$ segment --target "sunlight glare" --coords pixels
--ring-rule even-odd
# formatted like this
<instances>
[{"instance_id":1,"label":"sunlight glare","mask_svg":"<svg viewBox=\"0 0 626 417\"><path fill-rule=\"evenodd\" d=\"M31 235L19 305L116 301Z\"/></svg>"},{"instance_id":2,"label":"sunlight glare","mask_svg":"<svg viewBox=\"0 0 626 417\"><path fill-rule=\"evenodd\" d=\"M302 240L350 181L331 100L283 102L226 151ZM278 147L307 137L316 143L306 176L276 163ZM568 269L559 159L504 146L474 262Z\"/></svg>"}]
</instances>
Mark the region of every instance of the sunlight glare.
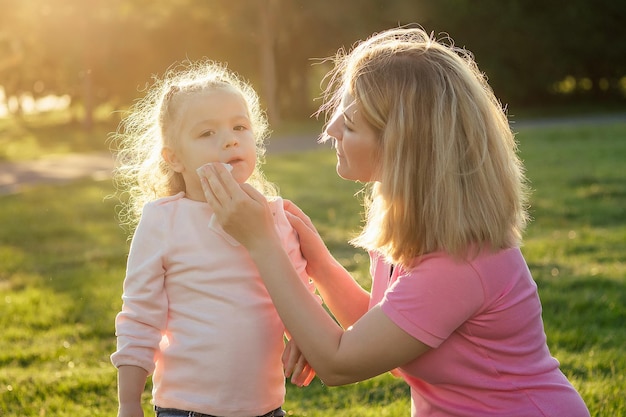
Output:
<instances>
[{"instance_id":1,"label":"sunlight glare","mask_svg":"<svg viewBox=\"0 0 626 417\"><path fill-rule=\"evenodd\" d=\"M22 95L19 100L22 110L24 114L35 114L55 110L62 110L68 108L71 103L71 99L69 95L64 95L60 96L54 95L49 95L36 99L29 95ZM18 101L16 97L11 97L7 99L4 89L0 86L0 118L8 117L18 104Z\"/></svg>"}]
</instances>

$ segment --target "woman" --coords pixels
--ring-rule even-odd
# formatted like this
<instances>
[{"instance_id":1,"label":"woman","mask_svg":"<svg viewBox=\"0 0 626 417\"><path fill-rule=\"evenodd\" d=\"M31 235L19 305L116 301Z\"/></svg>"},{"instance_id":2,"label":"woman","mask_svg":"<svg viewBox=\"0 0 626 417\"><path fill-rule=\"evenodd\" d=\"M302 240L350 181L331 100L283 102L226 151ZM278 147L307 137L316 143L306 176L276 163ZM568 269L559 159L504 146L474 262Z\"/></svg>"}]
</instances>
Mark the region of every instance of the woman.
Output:
<instances>
[{"instance_id":1,"label":"woman","mask_svg":"<svg viewBox=\"0 0 626 417\"><path fill-rule=\"evenodd\" d=\"M412 416L589 416L588 409L548 351L536 286L519 248L527 218L526 207L527 189L515 142L505 114L469 52L436 41L420 29L399 28L376 34L345 55L338 54L321 111L331 116L324 134L335 141L338 174L343 178L373 184L366 205L366 223L361 233L352 243L371 253L372 294L363 291L327 250L307 217L293 205L288 205L308 265L307 271L342 328L312 299L297 276L271 225L271 215L263 198L249 186L236 184L222 167L213 166L203 184L206 197L226 231L247 248L288 330L320 378L328 385L350 384L397 368L411 387Z\"/></svg>"}]
</instances>

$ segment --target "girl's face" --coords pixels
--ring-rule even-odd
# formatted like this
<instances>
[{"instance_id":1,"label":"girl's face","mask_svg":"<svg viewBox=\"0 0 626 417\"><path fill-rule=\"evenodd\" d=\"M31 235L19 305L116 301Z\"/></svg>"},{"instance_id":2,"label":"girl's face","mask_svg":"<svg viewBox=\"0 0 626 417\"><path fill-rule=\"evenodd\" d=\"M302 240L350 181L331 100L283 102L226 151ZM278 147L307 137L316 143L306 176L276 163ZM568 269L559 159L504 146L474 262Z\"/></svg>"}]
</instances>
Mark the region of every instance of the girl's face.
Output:
<instances>
[{"instance_id":1,"label":"girl's face","mask_svg":"<svg viewBox=\"0 0 626 417\"><path fill-rule=\"evenodd\" d=\"M362 111L350 94L346 94L342 101L342 105L328 125L325 133L335 139L335 146L338 160L336 169L339 176L345 179L363 182L380 181L376 174L380 158L377 134L369 123L364 119Z\"/></svg>"},{"instance_id":2,"label":"girl's face","mask_svg":"<svg viewBox=\"0 0 626 417\"><path fill-rule=\"evenodd\" d=\"M179 115L177 135L173 147L164 147L162 153L163 157L175 171L181 173L185 182L187 198L200 201L205 200L199 177L196 170L203 165L212 162L228 163L233 167L232 175L239 184L245 182L254 171L256 163L256 144L246 103L241 95L236 91L223 88L218 88L210 90L188 93L178 99L184 100Z\"/></svg>"}]
</instances>

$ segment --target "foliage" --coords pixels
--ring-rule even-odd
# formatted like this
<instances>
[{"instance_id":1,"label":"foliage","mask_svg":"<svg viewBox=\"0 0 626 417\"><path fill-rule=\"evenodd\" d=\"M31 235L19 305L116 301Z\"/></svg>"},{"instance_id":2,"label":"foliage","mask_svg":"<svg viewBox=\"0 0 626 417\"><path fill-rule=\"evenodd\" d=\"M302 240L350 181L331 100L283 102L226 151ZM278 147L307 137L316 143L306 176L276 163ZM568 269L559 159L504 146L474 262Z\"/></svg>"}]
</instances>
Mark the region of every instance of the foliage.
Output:
<instances>
[{"instance_id":1,"label":"foliage","mask_svg":"<svg viewBox=\"0 0 626 417\"><path fill-rule=\"evenodd\" d=\"M563 98L556 91L567 91L578 99L599 102L610 100L623 101L626 89L626 57L619 45L626 44L626 1L598 0L590 7L587 0L572 0L567 2L443 0L439 1L369 0L322 1L286 0L43 0L0 0L0 83L9 98L26 94L39 97L49 94L70 95L75 106L90 110L105 102L119 109L128 106L155 74L161 74L175 61L205 57L229 63L230 67L252 81L265 99L278 104L285 119L309 115L316 107L314 100L319 94L319 85L328 65L312 65L376 31L417 22L436 35L450 34L457 44L474 52L481 69L487 73L498 96L511 105L543 104ZM271 37L261 36L263 10L271 12ZM268 78L262 63L272 60L275 74ZM277 80L276 90L267 84Z\"/></svg>"},{"instance_id":2,"label":"foliage","mask_svg":"<svg viewBox=\"0 0 626 417\"><path fill-rule=\"evenodd\" d=\"M503 102L517 105L546 104L564 98L556 92L555 84L569 76L574 84L569 93L579 99L601 102L600 97L605 99L623 97L624 93L620 83L626 73L626 61L619 47L612 46L626 41L626 31L621 23L626 15L626 3L609 0L600 0L591 7L586 0L576 0L565 2L544 2L535 0L515 1L500 1L442 0L428 5L429 24L434 30L449 33L459 46L466 47L475 53L478 64L489 77L491 85Z\"/></svg>"},{"instance_id":3,"label":"foliage","mask_svg":"<svg viewBox=\"0 0 626 417\"><path fill-rule=\"evenodd\" d=\"M84 181L59 187L43 186L0 198L0 319L0 413L3 417L70 416L78 415L111 416L116 409L115 371L107 358L115 347L113 320L121 304L120 295L128 245L125 232L115 223L115 200L105 198L113 192L110 182ZM626 251L626 174L621 167L626 156L626 124L602 126L552 127L526 127L518 129L521 152L533 187L532 208L533 217L523 249L537 283L544 307L544 318L549 347L587 403L594 417L626 414L626 359L622 353L626 340L626 273L623 255ZM313 219L331 249L364 286L368 287L367 256L345 243L359 225L359 185L340 180L334 172L335 156L327 150L304 153L268 156L267 176L281 187L282 195L300 205ZM304 390L289 385L285 408L294 416L316 417L330 414L343 417L406 416L410 407L408 389L402 381L386 375L345 387L327 388L317 380ZM65 140L62 134L51 132L48 137L51 143ZM145 393L145 415L151 415L148 388Z\"/></svg>"}]
</instances>

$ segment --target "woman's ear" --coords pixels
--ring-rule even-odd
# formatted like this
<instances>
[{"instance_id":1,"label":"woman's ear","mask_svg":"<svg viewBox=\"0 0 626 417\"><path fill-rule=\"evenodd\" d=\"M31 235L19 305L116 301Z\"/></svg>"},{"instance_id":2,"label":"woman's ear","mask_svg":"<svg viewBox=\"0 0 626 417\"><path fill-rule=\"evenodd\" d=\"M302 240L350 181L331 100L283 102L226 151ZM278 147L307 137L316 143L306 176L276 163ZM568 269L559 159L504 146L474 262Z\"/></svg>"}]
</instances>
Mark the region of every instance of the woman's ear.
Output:
<instances>
[{"instance_id":1,"label":"woman's ear","mask_svg":"<svg viewBox=\"0 0 626 417\"><path fill-rule=\"evenodd\" d=\"M165 162L176 172L180 173L184 170L184 166L182 162L178 157L176 153L173 148L167 147L163 147L161 151L161 155Z\"/></svg>"}]
</instances>

